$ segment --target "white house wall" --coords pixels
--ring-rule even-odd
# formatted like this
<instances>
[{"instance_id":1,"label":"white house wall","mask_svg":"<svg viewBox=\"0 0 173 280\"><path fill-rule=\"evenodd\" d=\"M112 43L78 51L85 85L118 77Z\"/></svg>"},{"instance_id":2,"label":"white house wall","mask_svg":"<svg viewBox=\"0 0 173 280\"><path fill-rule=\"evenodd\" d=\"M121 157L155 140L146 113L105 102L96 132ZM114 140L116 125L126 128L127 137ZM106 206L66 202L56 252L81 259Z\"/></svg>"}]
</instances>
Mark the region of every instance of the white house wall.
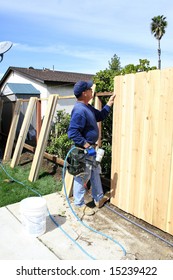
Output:
<instances>
[{"instance_id":1,"label":"white house wall","mask_svg":"<svg viewBox=\"0 0 173 280\"><path fill-rule=\"evenodd\" d=\"M18 73L14 72L13 72L8 76L8 80L7 78L6 83L21 83L32 84L36 89L40 91L40 98L48 98L47 86L44 84L24 76ZM42 113L41 111L42 118L45 114L45 112L47 103L45 100L42 105ZM2 90L3 92L3 87Z\"/></svg>"},{"instance_id":2,"label":"white house wall","mask_svg":"<svg viewBox=\"0 0 173 280\"><path fill-rule=\"evenodd\" d=\"M3 95L7 97L9 101L16 101L16 99L17 99L15 95L8 86L9 85L6 85L3 90Z\"/></svg>"},{"instance_id":3,"label":"white house wall","mask_svg":"<svg viewBox=\"0 0 173 280\"><path fill-rule=\"evenodd\" d=\"M9 83L25 83L32 84L36 89L40 91L40 99L41 97L43 99L42 104L41 113L42 119L44 115L45 115L47 107L47 100L43 100L48 98L50 94L58 94L61 96L69 96L73 95L73 86L68 85L64 86L48 86L43 83L34 80L24 76L21 74L14 72L12 74L11 72L3 87L2 86L2 91L4 94L3 90L6 84ZM71 113L71 111L73 107L75 102L75 98L71 99L58 100L57 109L58 110L64 110L68 113Z\"/></svg>"},{"instance_id":4,"label":"white house wall","mask_svg":"<svg viewBox=\"0 0 173 280\"><path fill-rule=\"evenodd\" d=\"M48 88L50 94L58 94L60 96L74 96L73 91L73 86L69 85L64 86L62 85L58 86L52 86ZM58 100L57 110L64 110L68 113L71 113L73 107L76 100L75 97L74 98L64 99Z\"/></svg>"}]
</instances>

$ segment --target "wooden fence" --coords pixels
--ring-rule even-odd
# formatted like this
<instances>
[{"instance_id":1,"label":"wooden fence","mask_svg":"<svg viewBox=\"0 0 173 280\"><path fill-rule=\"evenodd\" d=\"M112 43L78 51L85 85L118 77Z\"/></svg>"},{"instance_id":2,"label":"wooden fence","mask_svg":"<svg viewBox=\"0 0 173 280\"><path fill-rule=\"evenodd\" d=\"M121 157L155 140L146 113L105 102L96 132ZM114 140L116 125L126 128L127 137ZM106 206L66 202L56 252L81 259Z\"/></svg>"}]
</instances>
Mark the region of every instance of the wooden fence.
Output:
<instances>
[{"instance_id":1,"label":"wooden fence","mask_svg":"<svg viewBox=\"0 0 173 280\"><path fill-rule=\"evenodd\" d=\"M111 199L111 203L123 210L159 228L168 233L173 234L173 68L170 69L149 71L148 73L144 72L122 76L117 76L114 81L115 85L114 88L117 95L114 106L113 120L112 166L111 175L111 187L113 194Z\"/></svg>"}]
</instances>

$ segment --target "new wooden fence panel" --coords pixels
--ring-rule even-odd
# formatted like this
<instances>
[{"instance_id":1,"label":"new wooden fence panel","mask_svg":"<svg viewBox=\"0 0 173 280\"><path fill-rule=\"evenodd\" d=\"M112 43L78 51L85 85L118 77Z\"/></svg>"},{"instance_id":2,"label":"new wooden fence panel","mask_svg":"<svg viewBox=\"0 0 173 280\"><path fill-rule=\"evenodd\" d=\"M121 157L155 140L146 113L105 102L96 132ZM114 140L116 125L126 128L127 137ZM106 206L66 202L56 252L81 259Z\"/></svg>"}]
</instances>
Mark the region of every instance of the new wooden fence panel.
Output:
<instances>
[{"instance_id":1,"label":"new wooden fence panel","mask_svg":"<svg viewBox=\"0 0 173 280\"><path fill-rule=\"evenodd\" d=\"M113 196L110 202L123 210L136 216L163 230L173 234L173 227L172 223L173 211L173 174L173 105L173 69L157 70L117 77L115 77L115 91L117 95L115 102L113 116L113 128L112 157L111 184L113 192Z\"/></svg>"}]
</instances>

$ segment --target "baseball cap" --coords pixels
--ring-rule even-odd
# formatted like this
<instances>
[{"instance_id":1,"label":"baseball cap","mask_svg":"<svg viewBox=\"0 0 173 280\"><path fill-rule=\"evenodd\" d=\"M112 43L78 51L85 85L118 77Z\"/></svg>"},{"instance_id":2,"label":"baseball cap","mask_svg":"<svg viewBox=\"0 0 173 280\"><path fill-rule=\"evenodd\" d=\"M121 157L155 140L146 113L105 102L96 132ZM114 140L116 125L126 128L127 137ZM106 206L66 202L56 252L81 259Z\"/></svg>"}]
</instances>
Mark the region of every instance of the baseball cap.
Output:
<instances>
[{"instance_id":1,"label":"baseball cap","mask_svg":"<svg viewBox=\"0 0 173 280\"><path fill-rule=\"evenodd\" d=\"M74 86L74 94L77 98L81 96L82 92L89 89L93 86L93 81L86 81L88 82L84 81L78 81Z\"/></svg>"}]
</instances>

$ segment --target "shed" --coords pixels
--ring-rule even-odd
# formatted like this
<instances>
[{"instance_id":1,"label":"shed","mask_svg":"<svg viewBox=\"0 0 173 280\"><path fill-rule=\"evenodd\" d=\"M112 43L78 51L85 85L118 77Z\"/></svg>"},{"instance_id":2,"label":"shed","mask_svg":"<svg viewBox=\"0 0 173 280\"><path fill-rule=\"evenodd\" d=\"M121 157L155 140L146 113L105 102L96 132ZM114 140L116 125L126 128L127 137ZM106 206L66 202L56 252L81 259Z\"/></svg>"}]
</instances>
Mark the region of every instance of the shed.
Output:
<instances>
[{"instance_id":1,"label":"shed","mask_svg":"<svg viewBox=\"0 0 173 280\"><path fill-rule=\"evenodd\" d=\"M4 133L8 133L10 127L13 111L14 102L18 99L29 100L30 97L40 97L40 91L33 86L32 84L22 83L7 83L4 88L1 94L1 98L4 102L5 107L2 114L2 119L6 121L2 123L2 130ZM27 106L28 102L23 102L21 107L21 111L19 119L19 121L17 129L17 135L19 131L23 121ZM30 128L29 129L29 135L35 135L36 125L36 112L35 112L32 119Z\"/></svg>"}]
</instances>

